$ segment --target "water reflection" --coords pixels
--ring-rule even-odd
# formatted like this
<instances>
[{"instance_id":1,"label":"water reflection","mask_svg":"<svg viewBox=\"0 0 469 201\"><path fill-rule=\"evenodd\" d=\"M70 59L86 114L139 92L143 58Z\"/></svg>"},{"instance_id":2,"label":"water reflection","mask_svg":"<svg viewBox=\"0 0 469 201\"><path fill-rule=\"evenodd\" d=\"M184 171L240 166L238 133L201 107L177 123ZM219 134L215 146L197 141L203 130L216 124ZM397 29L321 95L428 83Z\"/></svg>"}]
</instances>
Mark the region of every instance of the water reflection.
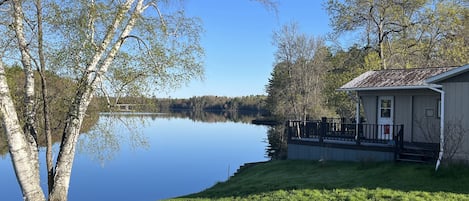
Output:
<instances>
[{"instance_id":1,"label":"water reflection","mask_svg":"<svg viewBox=\"0 0 469 201\"><path fill-rule=\"evenodd\" d=\"M283 160L287 158L287 135L285 131L285 125L283 124L282 124L274 126L270 126L267 133L268 141L268 145L266 149L266 153L269 158L273 160Z\"/></svg>"},{"instance_id":2,"label":"water reflection","mask_svg":"<svg viewBox=\"0 0 469 201\"><path fill-rule=\"evenodd\" d=\"M140 123L144 124L144 117L150 117L154 120L157 118L165 118L169 119L174 118L184 118L189 119L195 122L215 123L216 122L232 122L251 123L253 119L261 118L263 114L258 112L246 111L231 112L229 111L204 111L182 110L175 110L170 113L106 113L100 115L113 116L123 119L126 117L138 117L141 121ZM285 124L273 125L268 125L267 137L265 141L267 145L265 152L266 157L272 160L285 160L287 157L287 135L285 132ZM143 142L138 140L134 142Z\"/></svg>"},{"instance_id":3,"label":"water reflection","mask_svg":"<svg viewBox=\"0 0 469 201\"><path fill-rule=\"evenodd\" d=\"M134 149L131 143L124 140L119 142L119 148L113 156L113 160L106 161L106 165L93 169L93 163L86 155L78 154L74 168L74 175L82 175L72 178L70 193L71 200L84 200L83 192L87 192L87 201L90 197L95 200L154 200L172 197L197 192L213 185L217 182L224 181L241 165L248 162L255 162L268 160L265 156L265 149L266 127L232 122L220 122L216 123L198 122L188 119L177 118L167 114L126 114L119 117L126 122L127 118L139 122L143 119L145 126L139 128L150 145L148 149ZM121 121L115 121L112 131L124 130L127 126ZM114 118L113 114L100 116L100 122L108 118ZM84 173L88 177L83 177Z\"/></svg>"},{"instance_id":4,"label":"water reflection","mask_svg":"<svg viewBox=\"0 0 469 201\"><path fill-rule=\"evenodd\" d=\"M118 152L120 151L122 142L126 142L132 150L139 149L148 149L149 145L148 138L143 134L143 129L149 125L149 118L144 115L136 114L132 115L118 114L109 114L101 114L99 121L90 131L85 134L81 135L77 145L77 149L79 153L87 154L104 166L106 162L113 160Z\"/></svg>"},{"instance_id":5,"label":"water reflection","mask_svg":"<svg viewBox=\"0 0 469 201\"><path fill-rule=\"evenodd\" d=\"M256 118L260 118L263 114L258 111L224 111L216 110L212 111L188 110L174 110L170 112L172 113L167 113L173 117L184 118L188 118L194 121L201 122L236 122L249 123Z\"/></svg>"},{"instance_id":6,"label":"water reflection","mask_svg":"<svg viewBox=\"0 0 469 201\"><path fill-rule=\"evenodd\" d=\"M247 124L258 115L249 115L222 113L220 116L213 113L193 113L186 111L178 113L167 114L131 113L101 113L92 130L80 135L76 157L72 173L69 200L157 200L197 192L210 187L217 182L224 181L236 171L239 166L245 163L263 161L271 159L284 159L286 155L286 138L283 133L283 126L268 127ZM0 186L1 200L16 200L21 199L21 193L18 188L8 154L0 158L0 168L3 182Z\"/></svg>"},{"instance_id":7,"label":"water reflection","mask_svg":"<svg viewBox=\"0 0 469 201\"><path fill-rule=\"evenodd\" d=\"M3 156L7 154L8 152L8 146L6 136L4 132L0 132L0 155Z\"/></svg>"},{"instance_id":8,"label":"water reflection","mask_svg":"<svg viewBox=\"0 0 469 201\"><path fill-rule=\"evenodd\" d=\"M149 119L154 120L157 118L164 118L168 119L177 118L189 119L195 122L234 122L249 123L253 120L262 116L260 112L242 111L238 112L220 111L203 111L181 110L176 110L169 113L100 113L100 115L93 115L93 120L88 122L86 129L86 134L81 136L77 146L79 152L89 155L96 161L100 162L103 166L105 162L112 160L120 149L122 140L130 144L132 149L148 149L149 145L148 140L142 133L143 128L149 124ZM269 158L275 160L282 159L286 159L287 152L287 139L284 130L284 125L269 126L266 141L268 144L265 155ZM8 146L3 132L0 133L0 155L3 156L8 153ZM110 129L116 127L117 124L123 124L122 128L115 131ZM61 138L54 138L54 142L59 142ZM98 119L100 123L97 125Z\"/></svg>"},{"instance_id":9,"label":"water reflection","mask_svg":"<svg viewBox=\"0 0 469 201\"><path fill-rule=\"evenodd\" d=\"M92 129L97 123L99 119L99 113L95 110L89 110L87 116L84 120L81 128L81 132L84 133L91 131ZM53 144L60 143L62 139L62 133L64 129L64 123L54 117L58 116L52 116L52 140ZM0 127L0 156L4 156L8 154L8 147L6 135L1 124ZM46 139L43 128L42 121L37 121L39 125L38 126L38 146L41 148L46 147Z\"/></svg>"}]
</instances>

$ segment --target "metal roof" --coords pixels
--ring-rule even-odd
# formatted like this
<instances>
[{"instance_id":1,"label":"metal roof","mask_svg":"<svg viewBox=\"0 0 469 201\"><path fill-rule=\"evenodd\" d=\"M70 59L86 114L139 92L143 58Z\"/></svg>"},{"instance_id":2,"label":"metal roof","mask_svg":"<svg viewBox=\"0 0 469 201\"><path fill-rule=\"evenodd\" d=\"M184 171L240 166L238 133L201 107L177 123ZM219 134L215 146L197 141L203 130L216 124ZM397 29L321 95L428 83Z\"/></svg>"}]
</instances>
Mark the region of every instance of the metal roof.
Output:
<instances>
[{"instance_id":1,"label":"metal roof","mask_svg":"<svg viewBox=\"0 0 469 201\"><path fill-rule=\"evenodd\" d=\"M466 65L456 68L434 76L427 79L425 82L430 83L436 83L447 79L464 73L469 71L469 64L466 64Z\"/></svg>"},{"instance_id":2,"label":"metal roof","mask_svg":"<svg viewBox=\"0 0 469 201\"><path fill-rule=\"evenodd\" d=\"M442 67L438 68L426 68L404 69L394 69L374 71L370 71L366 72L355 78L338 89L338 90L351 91L372 90L395 89L410 89L427 88L426 80L434 76L439 75L446 72L459 67Z\"/></svg>"}]
</instances>

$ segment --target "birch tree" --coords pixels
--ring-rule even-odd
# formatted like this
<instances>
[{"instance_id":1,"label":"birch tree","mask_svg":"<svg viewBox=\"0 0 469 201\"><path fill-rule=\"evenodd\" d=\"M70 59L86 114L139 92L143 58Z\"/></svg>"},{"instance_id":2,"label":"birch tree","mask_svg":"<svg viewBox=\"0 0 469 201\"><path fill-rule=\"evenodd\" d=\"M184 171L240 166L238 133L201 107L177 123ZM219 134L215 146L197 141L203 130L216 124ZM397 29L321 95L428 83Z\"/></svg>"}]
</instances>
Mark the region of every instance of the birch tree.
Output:
<instances>
[{"instance_id":1,"label":"birch tree","mask_svg":"<svg viewBox=\"0 0 469 201\"><path fill-rule=\"evenodd\" d=\"M201 28L198 20L186 17L181 4L171 4L167 1L148 0L104 1L63 1L33 2L17 0L0 1L2 15L7 17L1 21L1 31L7 36L13 36L15 46L1 44L3 49L0 62L0 84L1 120L7 139L14 169L25 200L67 200L68 191L76 146L81 127L89 105L97 90L106 85L104 80L113 78L108 73L123 67L114 61L120 55L130 55L130 65L126 70L131 74L136 75L143 85L138 89L142 92L157 86L177 85L192 78L200 78L203 72L201 60L203 51L199 43ZM36 107L34 88L34 68L43 70L47 69L75 80L75 86L70 89L75 91L75 97L70 101L68 112L63 115L65 124L59 151L55 165L48 168L51 178L49 182L49 192L47 197L40 185L35 107ZM17 114L5 75L4 62L16 61L20 61L25 74L24 114Z\"/></svg>"}]
</instances>

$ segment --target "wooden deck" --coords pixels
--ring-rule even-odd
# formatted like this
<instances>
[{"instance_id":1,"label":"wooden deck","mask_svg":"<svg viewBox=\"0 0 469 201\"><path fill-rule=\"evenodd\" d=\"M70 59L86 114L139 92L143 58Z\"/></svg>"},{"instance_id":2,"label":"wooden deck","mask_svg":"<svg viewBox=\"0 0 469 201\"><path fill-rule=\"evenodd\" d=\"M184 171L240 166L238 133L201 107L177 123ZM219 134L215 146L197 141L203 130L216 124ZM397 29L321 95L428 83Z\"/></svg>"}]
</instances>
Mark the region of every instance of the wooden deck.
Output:
<instances>
[{"instance_id":1,"label":"wooden deck","mask_svg":"<svg viewBox=\"0 0 469 201\"><path fill-rule=\"evenodd\" d=\"M318 146L341 149L386 152L392 153L395 161L410 161L418 162L433 161L436 157L436 153L438 149L438 144L419 144L404 142L404 125L398 125L359 124L348 122L343 119L334 119L322 118L321 120L311 121L286 121L286 132L288 135L288 144L312 146Z\"/></svg>"}]
</instances>

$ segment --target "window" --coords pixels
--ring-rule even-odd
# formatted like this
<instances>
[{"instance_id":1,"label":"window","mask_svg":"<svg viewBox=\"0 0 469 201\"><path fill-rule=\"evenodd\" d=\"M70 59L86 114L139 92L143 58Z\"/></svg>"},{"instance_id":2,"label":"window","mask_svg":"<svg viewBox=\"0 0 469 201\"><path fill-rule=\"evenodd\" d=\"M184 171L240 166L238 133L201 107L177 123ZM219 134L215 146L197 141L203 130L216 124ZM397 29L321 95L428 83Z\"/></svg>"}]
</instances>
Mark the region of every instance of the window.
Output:
<instances>
[{"instance_id":1,"label":"window","mask_svg":"<svg viewBox=\"0 0 469 201\"><path fill-rule=\"evenodd\" d=\"M381 99L381 109L380 107L381 111L381 117L388 118L392 117L391 116L391 100L387 99L383 99L382 101Z\"/></svg>"}]
</instances>

